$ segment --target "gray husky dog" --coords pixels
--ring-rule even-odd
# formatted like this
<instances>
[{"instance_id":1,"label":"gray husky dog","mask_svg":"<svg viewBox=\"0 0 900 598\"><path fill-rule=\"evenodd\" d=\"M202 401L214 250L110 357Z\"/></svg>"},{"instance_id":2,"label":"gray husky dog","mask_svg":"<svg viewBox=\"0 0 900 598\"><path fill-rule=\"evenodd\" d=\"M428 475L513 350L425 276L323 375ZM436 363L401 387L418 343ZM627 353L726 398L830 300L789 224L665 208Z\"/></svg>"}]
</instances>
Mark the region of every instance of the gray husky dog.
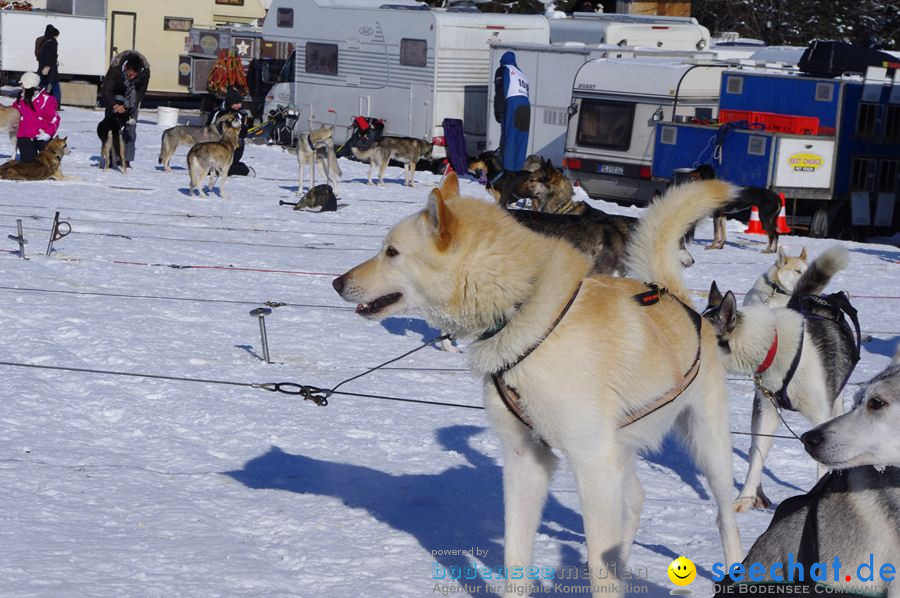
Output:
<instances>
[{"instance_id":1,"label":"gray husky dog","mask_svg":"<svg viewBox=\"0 0 900 598\"><path fill-rule=\"evenodd\" d=\"M161 148L158 162L163 165L165 172L171 171L170 161L180 145L185 144L191 146L204 142L218 141L222 135L219 126L221 119L205 126L193 125L178 125L165 130L161 137Z\"/></svg>"},{"instance_id":2,"label":"gray husky dog","mask_svg":"<svg viewBox=\"0 0 900 598\"><path fill-rule=\"evenodd\" d=\"M404 184L413 187L416 164L420 159L430 158L433 148L433 143L418 138L385 136L379 141L374 142L367 148L352 147L352 153L358 160L369 162L368 184L372 186L372 167L378 168L379 185L384 185L384 170L392 159L404 163Z\"/></svg>"},{"instance_id":3,"label":"gray husky dog","mask_svg":"<svg viewBox=\"0 0 900 598\"><path fill-rule=\"evenodd\" d=\"M870 595L900 596L900 581L896 577L889 585L880 575L882 564L891 563L895 569L900 561L900 346L890 365L857 392L852 410L805 433L802 437L807 453L825 466L839 470L828 475L808 495L790 499L780 505L768 530L757 539L745 560L745 565L761 562L769 572L772 563L786 563L791 553L799 562L801 554L814 552L809 560L831 564L839 558L850 578L843 573L828 580L838 590L866 591ZM873 561L872 581L864 582L857 578L857 566L869 562L870 554ZM815 530L815 543L810 542L810 528Z\"/></svg>"},{"instance_id":4,"label":"gray husky dog","mask_svg":"<svg viewBox=\"0 0 900 598\"><path fill-rule=\"evenodd\" d=\"M203 176L209 174L208 190L212 190L215 183L221 179L219 191L221 197L225 198L225 186L228 176L228 171L232 164L234 152L239 143L239 134L242 123L242 118L239 112L222 118L223 133L220 140L199 143L193 146L189 152L187 158L190 180L190 192L192 196L195 188L203 197L208 196L201 188Z\"/></svg>"},{"instance_id":5,"label":"gray husky dog","mask_svg":"<svg viewBox=\"0 0 900 598\"><path fill-rule=\"evenodd\" d=\"M704 315L714 325L724 365L731 372L752 375L756 386L751 428L753 433L748 474L733 508L740 512L755 508L767 508L771 503L762 491L761 478L765 458L772 444L772 436L779 426L779 408L799 411L815 426L844 412L840 393L858 359L856 340L842 316L832 318L814 308L808 315L790 307L771 308L764 304L752 305L739 311L734 295L730 290L723 296L713 281ZM793 290L792 301L820 293L835 274L847 267L848 251L839 245L823 252L800 278Z\"/></svg>"},{"instance_id":6,"label":"gray husky dog","mask_svg":"<svg viewBox=\"0 0 900 598\"><path fill-rule=\"evenodd\" d=\"M775 263L755 281L753 288L746 295L743 302L743 306L747 306L761 303L766 304L770 307L782 307L787 306L799 278L808 270L807 253L805 246L797 257L789 256L779 246Z\"/></svg>"},{"instance_id":7,"label":"gray husky dog","mask_svg":"<svg viewBox=\"0 0 900 598\"><path fill-rule=\"evenodd\" d=\"M326 177L328 183L337 193L339 179L343 174L338 164L333 141L333 126L325 126L309 132L300 134L295 145L287 150L297 155L298 160L299 174L297 196L303 196L304 169L309 166L310 176L310 189L315 188L316 164L320 166Z\"/></svg>"}]
</instances>

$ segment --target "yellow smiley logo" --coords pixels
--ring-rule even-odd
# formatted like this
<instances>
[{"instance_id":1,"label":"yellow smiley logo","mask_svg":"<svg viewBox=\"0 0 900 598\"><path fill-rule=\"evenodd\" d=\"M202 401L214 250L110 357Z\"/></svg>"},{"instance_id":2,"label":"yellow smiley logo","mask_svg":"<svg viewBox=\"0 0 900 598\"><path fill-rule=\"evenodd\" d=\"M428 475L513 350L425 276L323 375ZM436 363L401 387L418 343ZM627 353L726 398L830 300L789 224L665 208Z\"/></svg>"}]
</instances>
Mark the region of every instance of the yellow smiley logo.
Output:
<instances>
[{"instance_id":1,"label":"yellow smiley logo","mask_svg":"<svg viewBox=\"0 0 900 598\"><path fill-rule=\"evenodd\" d=\"M671 563L668 568L668 575L672 583L679 586L686 586L692 583L696 576L696 567L692 561L681 555Z\"/></svg>"}]
</instances>

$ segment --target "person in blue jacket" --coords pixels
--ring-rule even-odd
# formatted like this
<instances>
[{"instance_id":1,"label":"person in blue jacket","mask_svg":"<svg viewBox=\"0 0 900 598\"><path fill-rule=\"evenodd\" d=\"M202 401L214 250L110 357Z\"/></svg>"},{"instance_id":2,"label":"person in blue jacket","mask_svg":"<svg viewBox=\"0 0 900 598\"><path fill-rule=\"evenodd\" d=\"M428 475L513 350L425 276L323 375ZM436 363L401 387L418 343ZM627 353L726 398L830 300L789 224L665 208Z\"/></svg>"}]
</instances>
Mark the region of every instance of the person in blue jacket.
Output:
<instances>
[{"instance_id":1,"label":"person in blue jacket","mask_svg":"<svg viewBox=\"0 0 900 598\"><path fill-rule=\"evenodd\" d=\"M515 171L521 170L526 156L530 122L529 86L527 78L517 66L514 52L508 50L500 57L500 65L494 75L494 117L501 125L500 153L504 170Z\"/></svg>"}]
</instances>

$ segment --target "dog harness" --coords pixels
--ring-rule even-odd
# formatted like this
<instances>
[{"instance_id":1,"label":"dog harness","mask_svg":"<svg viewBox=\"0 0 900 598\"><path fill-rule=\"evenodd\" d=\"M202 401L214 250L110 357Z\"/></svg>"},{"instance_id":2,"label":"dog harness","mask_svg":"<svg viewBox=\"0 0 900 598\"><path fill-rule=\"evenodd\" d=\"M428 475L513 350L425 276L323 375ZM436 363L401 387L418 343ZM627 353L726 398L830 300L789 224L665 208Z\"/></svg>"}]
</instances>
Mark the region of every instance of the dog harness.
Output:
<instances>
[{"instance_id":1,"label":"dog harness","mask_svg":"<svg viewBox=\"0 0 900 598\"><path fill-rule=\"evenodd\" d=\"M535 434L534 427L521 405L518 391L503 381L503 375L527 358L555 329L565 316L582 288L580 282L569 300L545 334L535 343L514 361L491 374L492 381L503 403L516 419ZM630 413L619 423L618 428L622 429L648 416L672 402L688 388L699 372L702 343L701 334L702 316L673 295L671 296L686 310L696 330L698 343L694 360L680 381L668 391L651 403ZM665 288L653 283L647 283L651 290L632 296L643 307L652 306L660 301L661 295L668 292ZM478 338L479 341L488 339L498 333L508 322L503 322L488 330ZM651 325L658 336L664 336L663 332L651 318ZM546 440L537 436L544 445L549 446Z\"/></svg>"},{"instance_id":2,"label":"dog harness","mask_svg":"<svg viewBox=\"0 0 900 598\"><path fill-rule=\"evenodd\" d=\"M775 392L773 392L764 386L761 381L760 374L765 371L769 367L758 369L753 378L754 383L757 388L763 395L782 409L793 411L797 410L792 404L787 392L787 389L797 371L802 353L805 334L805 319L801 324L799 344L795 353L788 371L779 390ZM770 366L774 358L774 353L771 346L763 365L768 361ZM777 331L774 344L773 342L773 347L777 350ZM769 357L771 354L771 361Z\"/></svg>"}]
</instances>

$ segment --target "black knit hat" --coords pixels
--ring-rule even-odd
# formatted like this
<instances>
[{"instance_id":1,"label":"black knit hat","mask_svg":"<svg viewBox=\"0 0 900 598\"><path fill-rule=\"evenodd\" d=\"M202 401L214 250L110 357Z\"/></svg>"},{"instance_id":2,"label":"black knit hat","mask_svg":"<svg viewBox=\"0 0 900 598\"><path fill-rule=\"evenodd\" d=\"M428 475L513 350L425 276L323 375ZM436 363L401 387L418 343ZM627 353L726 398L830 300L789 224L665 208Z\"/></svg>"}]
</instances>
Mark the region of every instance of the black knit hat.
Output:
<instances>
[{"instance_id":1,"label":"black knit hat","mask_svg":"<svg viewBox=\"0 0 900 598\"><path fill-rule=\"evenodd\" d=\"M237 103L243 103L243 97L241 92L237 88L229 87L226 93L224 102L226 106L230 106Z\"/></svg>"},{"instance_id":2,"label":"black knit hat","mask_svg":"<svg viewBox=\"0 0 900 598\"><path fill-rule=\"evenodd\" d=\"M45 29L44 37L55 37L60 34L59 30L55 28L52 24L48 24Z\"/></svg>"}]
</instances>

